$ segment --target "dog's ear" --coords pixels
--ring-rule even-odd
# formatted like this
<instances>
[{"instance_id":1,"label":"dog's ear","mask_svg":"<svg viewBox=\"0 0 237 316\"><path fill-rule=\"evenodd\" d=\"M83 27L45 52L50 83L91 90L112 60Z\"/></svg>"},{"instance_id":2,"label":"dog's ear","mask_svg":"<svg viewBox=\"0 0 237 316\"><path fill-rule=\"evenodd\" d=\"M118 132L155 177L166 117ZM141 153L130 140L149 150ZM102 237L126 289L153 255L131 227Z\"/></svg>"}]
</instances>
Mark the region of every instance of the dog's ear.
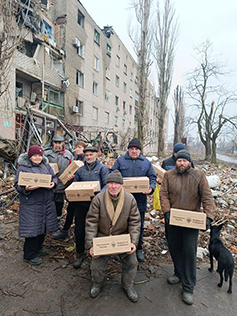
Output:
<instances>
[{"instance_id":1,"label":"dog's ear","mask_svg":"<svg viewBox=\"0 0 237 316\"><path fill-rule=\"evenodd\" d=\"M218 226L218 227L220 231L223 227L223 224L222 224Z\"/></svg>"}]
</instances>

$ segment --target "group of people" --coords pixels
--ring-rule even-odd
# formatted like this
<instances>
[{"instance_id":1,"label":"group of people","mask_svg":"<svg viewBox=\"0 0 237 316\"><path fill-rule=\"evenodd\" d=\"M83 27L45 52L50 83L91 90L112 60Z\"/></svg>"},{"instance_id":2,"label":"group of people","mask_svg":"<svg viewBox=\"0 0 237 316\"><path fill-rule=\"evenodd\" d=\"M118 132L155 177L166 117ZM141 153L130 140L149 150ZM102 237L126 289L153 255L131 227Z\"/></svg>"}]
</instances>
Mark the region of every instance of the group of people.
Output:
<instances>
[{"instance_id":1,"label":"group of people","mask_svg":"<svg viewBox=\"0 0 237 316\"><path fill-rule=\"evenodd\" d=\"M94 256L93 245L93 238L112 235L130 234L131 240L131 251L117 256L122 261L122 286L130 301L137 302L138 296L133 285L138 263L146 260L142 249L145 213L147 208L147 195L152 195L155 189L157 177L150 161L141 154L141 142L135 137L129 142L127 152L118 158L110 170L97 160L98 151L96 147L88 146L83 142L78 142L75 146L75 155L65 149L64 137L56 135L52 140L52 147L45 151L39 146L34 145L29 148L28 153L21 154L18 160L18 168L15 183L15 187L19 193L20 201L19 224L19 236L25 238L23 253L23 260L31 264L39 264L43 261L41 257L49 252L43 245L46 232L56 232L61 219L66 187L58 178L73 159L83 161L85 165L78 169L75 175L68 178L67 185L75 181L99 181L101 189L90 201L68 202L66 219L63 227L53 235L53 239L69 238L69 229L75 216L75 229L76 257L73 263L74 268L80 268L85 257L85 250L88 249L91 256L91 268L92 286L90 292L92 298L98 297L106 278L106 266L110 256ZM168 162L168 169L161 184L160 195L161 207L165 217L166 236L170 252L174 265L174 274L167 279L169 284L176 284L182 281L183 295L183 301L187 304L193 304L193 292L196 280L196 257L198 230L169 225L170 208L174 207L187 210L200 211L201 205L208 218L207 227L213 218L214 204L211 192L204 174L194 168L189 152L185 148L183 144L175 144L173 162ZM18 186L19 171L52 175L52 181L49 188L40 188L36 186ZM149 188L147 192L129 194L123 190L123 178L130 177L142 177L146 175L149 179ZM49 163L57 163L59 171L56 176ZM166 166L164 160L162 167Z\"/></svg>"}]
</instances>

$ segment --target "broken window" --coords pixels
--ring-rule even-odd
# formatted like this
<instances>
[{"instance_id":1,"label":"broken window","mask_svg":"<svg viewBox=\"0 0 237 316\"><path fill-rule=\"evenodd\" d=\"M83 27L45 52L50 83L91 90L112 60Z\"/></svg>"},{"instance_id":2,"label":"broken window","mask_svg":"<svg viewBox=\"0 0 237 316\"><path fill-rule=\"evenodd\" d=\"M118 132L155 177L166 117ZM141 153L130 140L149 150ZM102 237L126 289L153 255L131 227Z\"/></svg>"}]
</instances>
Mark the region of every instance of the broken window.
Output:
<instances>
[{"instance_id":1,"label":"broken window","mask_svg":"<svg viewBox=\"0 0 237 316\"><path fill-rule=\"evenodd\" d=\"M106 49L106 53L110 58L111 56L111 47L108 43Z\"/></svg>"},{"instance_id":2,"label":"broken window","mask_svg":"<svg viewBox=\"0 0 237 316\"><path fill-rule=\"evenodd\" d=\"M108 124L109 122L109 112L106 112L105 110L105 123Z\"/></svg>"},{"instance_id":3,"label":"broken window","mask_svg":"<svg viewBox=\"0 0 237 316\"><path fill-rule=\"evenodd\" d=\"M126 76L127 74L127 66L128 65L124 64L124 68L123 71Z\"/></svg>"},{"instance_id":4,"label":"broken window","mask_svg":"<svg viewBox=\"0 0 237 316\"><path fill-rule=\"evenodd\" d=\"M94 56L94 69L98 71L99 71L99 58L96 56Z\"/></svg>"},{"instance_id":5,"label":"broken window","mask_svg":"<svg viewBox=\"0 0 237 316\"><path fill-rule=\"evenodd\" d=\"M84 88L84 74L82 72L78 71L77 70L76 77L76 84L81 87Z\"/></svg>"},{"instance_id":6,"label":"broken window","mask_svg":"<svg viewBox=\"0 0 237 316\"><path fill-rule=\"evenodd\" d=\"M118 88L119 86L119 76L116 75L115 80L115 84Z\"/></svg>"},{"instance_id":7,"label":"broken window","mask_svg":"<svg viewBox=\"0 0 237 316\"><path fill-rule=\"evenodd\" d=\"M105 68L106 74L106 78L110 80L110 68L108 67Z\"/></svg>"},{"instance_id":8,"label":"broken window","mask_svg":"<svg viewBox=\"0 0 237 316\"><path fill-rule=\"evenodd\" d=\"M94 95L98 95L98 82L97 84L94 80L93 85L93 93Z\"/></svg>"},{"instance_id":9,"label":"broken window","mask_svg":"<svg viewBox=\"0 0 237 316\"><path fill-rule=\"evenodd\" d=\"M79 25L83 28L84 28L84 21L85 17L79 9L78 12L78 17L77 21Z\"/></svg>"},{"instance_id":10,"label":"broken window","mask_svg":"<svg viewBox=\"0 0 237 316\"><path fill-rule=\"evenodd\" d=\"M115 116L115 126L118 126L118 116Z\"/></svg>"},{"instance_id":11,"label":"broken window","mask_svg":"<svg viewBox=\"0 0 237 316\"><path fill-rule=\"evenodd\" d=\"M83 102L79 100L76 100L76 105L78 109L78 113L81 117L83 114Z\"/></svg>"},{"instance_id":12,"label":"broken window","mask_svg":"<svg viewBox=\"0 0 237 316\"><path fill-rule=\"evenodd\" d=\"M100 34L95 28L94 33L94 40L99 46L100 44Z\"/></svg>"},{"instance_id":13,"label":"broken window","mask_svg":"<svg viewBox=\"0 0 237 316\"><path fill-rule=\"evenodd\" d=\"M98 108L94 107L93 108L93 114L92 112L93 116L93 120L98 120Z\"/></svg>"},{"instance_id":14,"label":"broken window","mask_svg":"<svg viewBox=\"0 0 237 316\"><path fill-rule=\"evenodd\" d=\"M77 53L80 57L84 58L84 45L78 40L79 47L78 45L77 49Z\"/></svg>"}]
</instances>

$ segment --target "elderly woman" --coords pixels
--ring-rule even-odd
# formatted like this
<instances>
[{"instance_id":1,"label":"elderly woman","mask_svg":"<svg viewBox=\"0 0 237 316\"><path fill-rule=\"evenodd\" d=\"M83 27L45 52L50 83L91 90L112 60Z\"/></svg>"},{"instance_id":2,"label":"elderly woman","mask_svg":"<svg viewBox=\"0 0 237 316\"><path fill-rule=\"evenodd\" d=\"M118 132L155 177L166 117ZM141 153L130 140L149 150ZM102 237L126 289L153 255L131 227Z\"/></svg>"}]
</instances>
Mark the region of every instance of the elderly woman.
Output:
<instances>
[{"instance_id":1,"label":"elderly woman","mask_svg":"<svg viewBox=\"0 0 237 316\"><path fill-rule=\"evenodd\" d=\"M49 252L43 245L46 232L56 231L58 228L58 224L56 210L54 200L54 194L53 189L57 184L57 178L47 160L47 158L43 157L43 150L40 146L34 145L29 148L28 153L21 154L18 160L18 168L14 186L19 193L20 204L19 217L19 236L25 238L23 260L33 265L41 264L42 260L38 255L45 255ZM52 178L49 189L36 186L19 186L18 184L19 172L24 172L42 174L51 174Z\"/></svg>"}]
</instances>

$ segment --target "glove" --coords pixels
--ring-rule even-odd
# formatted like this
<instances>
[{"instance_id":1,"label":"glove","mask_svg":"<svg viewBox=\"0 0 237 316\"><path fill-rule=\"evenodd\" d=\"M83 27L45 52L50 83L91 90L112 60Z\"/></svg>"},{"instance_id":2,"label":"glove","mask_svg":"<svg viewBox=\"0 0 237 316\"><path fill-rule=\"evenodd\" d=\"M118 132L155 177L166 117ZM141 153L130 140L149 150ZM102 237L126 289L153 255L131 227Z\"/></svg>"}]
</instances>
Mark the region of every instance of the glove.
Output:
<instances>
[{"instance_id":1,"label":"glove","mask_svg":"<svg viewBox=\"0 0 237 316\"><path fill-rule=\"evenodd\" d=\"M169 225L170 215L170 211L169 211L164 214L165 220L165 224L168 225Z\"/></svg>"}]
</instances>

